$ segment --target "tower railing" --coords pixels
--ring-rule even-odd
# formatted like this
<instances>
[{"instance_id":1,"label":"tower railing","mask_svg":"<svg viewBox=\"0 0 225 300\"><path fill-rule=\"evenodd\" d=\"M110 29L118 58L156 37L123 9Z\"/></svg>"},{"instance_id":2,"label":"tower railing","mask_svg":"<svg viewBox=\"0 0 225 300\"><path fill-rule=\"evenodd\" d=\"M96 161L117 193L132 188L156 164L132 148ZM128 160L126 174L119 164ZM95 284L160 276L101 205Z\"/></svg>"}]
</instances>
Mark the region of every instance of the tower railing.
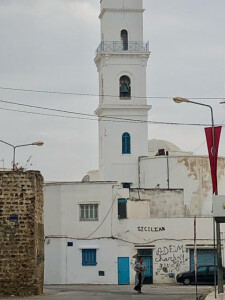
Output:
<instances>
[{"instance_id":1,"label":"tower railing","mask_svg":"<svg viewBox=\"0 0 225 300\"><path fill-rule=\"evenodd\" d=\"M131 53L140 52L149 52L149 42L141 42L133 41L126 43L125 43L121 41L102 41L99 45L96 51L96 56L99 52L103 51L104 52L127 52Z\"/></svg>"}]
</instances>

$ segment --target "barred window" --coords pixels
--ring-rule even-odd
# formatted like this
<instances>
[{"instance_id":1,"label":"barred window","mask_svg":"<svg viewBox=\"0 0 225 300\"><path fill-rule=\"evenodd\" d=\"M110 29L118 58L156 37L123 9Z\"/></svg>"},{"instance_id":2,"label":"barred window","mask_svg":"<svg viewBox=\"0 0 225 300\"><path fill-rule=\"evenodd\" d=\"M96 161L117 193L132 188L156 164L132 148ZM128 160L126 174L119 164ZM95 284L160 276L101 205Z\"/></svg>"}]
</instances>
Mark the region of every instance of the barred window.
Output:
<instances>
[{"instance_id":1,"label":"barred window","mask_svg":"<svg viewBox=\"0 0 225 300\"><path fill-rule=\"evenodd\" d=\"M82 249L82 266L95 266L97 265L96 256L96 249Z\"/></svg>"},{"instance_id":2,"label":"barred window","mask_svg":"<svg viewBox=\"0 0 225 300\"><path fill-rule=\"evenodd\" d=\"M81 221L98 220L98 204L81 204L80 207L80 219Z\"/></svg>"}]
</instances>

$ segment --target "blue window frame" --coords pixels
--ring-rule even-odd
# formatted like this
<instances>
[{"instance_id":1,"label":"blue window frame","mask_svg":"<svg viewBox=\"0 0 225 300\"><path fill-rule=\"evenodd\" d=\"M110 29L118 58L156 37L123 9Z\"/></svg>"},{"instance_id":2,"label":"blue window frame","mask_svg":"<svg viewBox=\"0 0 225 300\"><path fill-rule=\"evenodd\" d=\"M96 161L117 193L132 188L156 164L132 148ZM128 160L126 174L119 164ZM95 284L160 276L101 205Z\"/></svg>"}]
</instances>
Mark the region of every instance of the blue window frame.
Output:
<instances>
[{"instance_id":1,"label":"blue window frame","mask_svg":"<svg viewBox=\"0 0 225 300\"><path fill-rule=\"evenodd\" d=\"M125 132L124 134L123 132L122 139L122 154L130 154L131 152L131 138L129 133Z\"/></svg>"},{"instance_id":2,"label":"blue window frame","mask_svg":"<svg viewBox=\"0 0 225 300\"><path fill-rule=\"evenodd\" d=\"M96 249L82 249L82 266L93 266L97 265L96 256Z\"/></svg>"}]
</instances>

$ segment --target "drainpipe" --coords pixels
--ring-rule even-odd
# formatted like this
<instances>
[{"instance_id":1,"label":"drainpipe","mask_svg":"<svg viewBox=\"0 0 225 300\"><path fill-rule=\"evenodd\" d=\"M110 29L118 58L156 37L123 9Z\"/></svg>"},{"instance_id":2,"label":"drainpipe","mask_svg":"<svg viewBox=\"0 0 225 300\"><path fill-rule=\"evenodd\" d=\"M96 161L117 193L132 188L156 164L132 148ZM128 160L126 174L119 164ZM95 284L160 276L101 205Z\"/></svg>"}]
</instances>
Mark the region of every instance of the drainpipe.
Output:
<instances>
[{"instance_id":1,"label":"drainpipe","mask_svg":"<svg viewBox=\"0 0 225 300\"><path fill-rule=\"evenodd\" d=\"M169 174L170 176L169 171L169 159L168 155L169 157L169 153L170 152L166 151L167 163L167 179L168 189L170 189Z\"/></svg>"}]
</instances>

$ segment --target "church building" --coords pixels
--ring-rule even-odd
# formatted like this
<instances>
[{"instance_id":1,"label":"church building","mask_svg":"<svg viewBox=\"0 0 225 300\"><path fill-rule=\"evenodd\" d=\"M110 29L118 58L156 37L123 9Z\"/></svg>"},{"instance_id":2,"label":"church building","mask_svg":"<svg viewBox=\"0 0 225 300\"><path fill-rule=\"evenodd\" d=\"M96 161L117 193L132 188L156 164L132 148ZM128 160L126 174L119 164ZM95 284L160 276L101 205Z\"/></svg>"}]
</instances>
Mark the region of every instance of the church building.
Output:
<instances>
[{"instance_id":1,"label":"church building","mask_svg":"<svg viewBox=\"0 0 225 300\"><path fill-rule=\"evenodd\" d=\"M45 284L134 284L134 263L137 255L143 257L147 267L144 284L161 283L174 283L176 274L193 269L194 259L194 217L197 216L198 264L212 264L214 259L213 241L212 192L209 161L207 156L195 156L191 153L182 151L172 143L153 139L148 141L148 116L151 106L147 105L146 92L146 67L150 55L149 42L143 40L143 16L144 12L142 0L100 0L101 41L96 51L95 61L99 77L99 105L95 112L98 117L99 129L99 170L89 171L81 182L45 182L44 192L45 236ZM218 158L218 184L220 194L225 194L225 158ZM225 228L221 227L222 236L225 232Z\"/></svg>"}]
</instances>

